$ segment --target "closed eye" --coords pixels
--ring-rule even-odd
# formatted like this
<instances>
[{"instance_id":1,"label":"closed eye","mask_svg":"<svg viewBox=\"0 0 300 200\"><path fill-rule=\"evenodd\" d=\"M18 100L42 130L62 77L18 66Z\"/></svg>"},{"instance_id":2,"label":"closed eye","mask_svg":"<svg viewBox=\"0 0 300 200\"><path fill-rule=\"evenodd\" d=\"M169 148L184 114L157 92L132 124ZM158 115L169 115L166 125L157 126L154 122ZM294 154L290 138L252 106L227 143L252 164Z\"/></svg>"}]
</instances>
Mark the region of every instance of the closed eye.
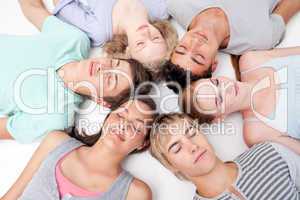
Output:
<instances>
[{"instance_id":1,"label":"closed eye","mask_svg":"<svg viewBox=\"0 0 300 200\"><path fill-rule=\"evenodd\" d=\"M180 144L176 144L176 145L172 147L171 151L176 154L180 152L181 148Z\"/></svg>"}]
</instances>

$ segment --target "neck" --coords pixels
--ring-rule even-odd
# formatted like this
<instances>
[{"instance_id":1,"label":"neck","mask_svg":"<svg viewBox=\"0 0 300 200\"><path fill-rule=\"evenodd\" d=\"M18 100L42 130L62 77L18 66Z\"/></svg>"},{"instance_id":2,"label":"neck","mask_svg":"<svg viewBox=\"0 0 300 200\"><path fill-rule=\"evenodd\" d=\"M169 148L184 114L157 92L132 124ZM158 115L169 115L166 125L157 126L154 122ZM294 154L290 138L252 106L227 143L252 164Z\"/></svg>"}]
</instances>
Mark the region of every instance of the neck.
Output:
<instances>
[{"instance_id":1,"label":"neck","mask_svg":"<svg viewBox=\"0 0 300 200\"><path fill-rule=\"evenodd\" d=\"M115 6L113 12L113 19L114 33L120 34L124 33L127 34L131 32L129 31L135 30L142 25L147 24L149 23L148 16L148 12L143 4L140 0L118 0L118 1Z\"/></svg>"},{"instance_id":2,"label":"neck","mask_svg":"<svg viewBox=\"0 0 300 200\"><path fill-rule=\"evenodd\" d=\"M99 139L99 141L94 145L92 147L82 148L80 155L84 161L86 166L87 166L90 171L96 173L104 173L108 175L114 175L118 174L122 171L122 167L121 164L124 159L125 156L120 154L117 152L111 150L101 142L103 140Z\"/></svg>"},{"instance_id":3,"label":"neck","mask_svg":"<svg viewBox=\"0 0 300 200\"><path fill-rule=\"evenodd\" d=\"M128 20L124 20L124 22L122 26L123 29L126 34L129 35L136 32L137 29L141 26L147 24L149 24L149 22L147 14L146 15L142 14L138 15L137 13L137 16L132 17L128 16L129 19Z\"/></svg>"},{"instance_id":4,"label":"neck","mask_svg":"<svg viewBox=\"0 0 300 200\"><path fill-rule=\"evenodd\" d=\"M230 34L230 29L228 21L226 15L221 9L217 8L211 8L204 11L202 12L197 16L195 18L192 22L189 28L190 29L197 29L208 30L215 35L216 40L218 43L220 48L224 48L228 45Z\"/></svg>"},{"instance_id":5,"label":"neck","mask_svg":"<svg viewBox=\"0 0 300 200\"><path fill-rule=\"evenodd\" d=\"M238 174L238 169L235 163L224 163L220 160L218 160L218 162L216 166L210 173L203 176L192 179L192 182L196 185L197 191L200 195L206 197L211 198L216 196L220 194L230 187L236 179Z\"/></svg>"},{"instance_id":6,"label":"neck","mask_svg":"<svg viewBox=\"0 0 300 200\"><path fill-rule=\"evenodd\" d=\"M251 96L254 86L255 88L256 82L242 82L241 81L242 85L240 89L242 93L243 92L244 95L242 97L240 107L239 107L233 112L241 111L245 111L251 109Z\"/></svg>"}]
</instances>

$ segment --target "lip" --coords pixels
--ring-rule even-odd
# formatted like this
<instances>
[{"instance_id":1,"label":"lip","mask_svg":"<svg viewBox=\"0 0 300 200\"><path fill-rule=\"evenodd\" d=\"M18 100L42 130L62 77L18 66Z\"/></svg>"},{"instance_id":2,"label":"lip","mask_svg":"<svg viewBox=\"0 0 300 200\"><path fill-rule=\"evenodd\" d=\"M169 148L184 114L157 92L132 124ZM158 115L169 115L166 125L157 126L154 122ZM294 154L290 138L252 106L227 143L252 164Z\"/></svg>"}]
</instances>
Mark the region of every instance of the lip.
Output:
<instances>
[{"instance_id":1,"label":"lip","mask_svg":"<svg viewBox=\"0 0 300 200\"><path fill-rule=\"evenodd\" d=\"M90 62L89 67L89 75L92 76L93 68L93 62Z\"/></svg>"},{"instance_id":2,"label":"lip","mask_svg":"<svg viewBox=\"0 0 300 200\"><path fill-rule=\"evenodd\" d=\"M116 133L115 135L120 141L124 142L125 140L125 136L124 135L120 133Z\"/></svg>"},{"instance_id":3,"label":"lip","mask_svg":"<svg viewBox=\"0 0 300 200\"><path fill-rule=\"evenodd\" d=\"M202 151L204 152L199 153L195 160L194 159L194 164L196 164L202 157L203 159L204 154L208 151L206 150Z\"/></svg>"},{"instance_id":4,"label":"lip","mask_svg":"<svg viewBox=\"0 0 300 200\"><path fill-rule=\"evenodd\" d=\"M145 25L140 25L142 26L138 27L137 31L139 31L149 27L146 23Z\"/></svg>"}]
</instances>

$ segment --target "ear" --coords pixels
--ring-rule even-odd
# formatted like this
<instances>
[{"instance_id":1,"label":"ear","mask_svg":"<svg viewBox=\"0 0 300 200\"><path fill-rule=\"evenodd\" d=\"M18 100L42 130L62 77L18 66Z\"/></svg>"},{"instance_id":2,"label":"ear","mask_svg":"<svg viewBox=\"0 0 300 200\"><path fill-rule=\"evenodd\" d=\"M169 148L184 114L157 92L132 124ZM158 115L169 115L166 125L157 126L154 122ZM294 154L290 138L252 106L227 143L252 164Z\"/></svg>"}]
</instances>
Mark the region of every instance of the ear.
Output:
<instances>
[{"instance_id":1,"label":"ear","mask_svg":"<svg viewBox=\"0 0 300 200\"><path fill-rule=\"evenodd\" d=\"M129 59L132 58L130 51L129 45L128 47L127 45L125 52L126 59L127 58Z\"/></svg>"},{"instance_id":2,"label":"ear","mask_svg":"<svg viewBox=\"0 0 300 200\"><path fill-rule=\"evenodd\" d=\"M150 141L148 140L146 141L144 141L144 142L141 146L137 148L138 151L144 149L144 148L149 146L150 145Z\"/></svg>"},{"instance_id":3,"label":"ear","mask_svg":"<svg viewBox=\"0 0 300 200\"><path fill-rule=\"evenodd\" d=\"M214 118L212 122L215 123L219 123L224 121L227 116L226 114L223 114L219 116Z\"/></svg>"},{"instance_id":4,"label":"ear","mask_svg":"<svg viewBox=\"0 0 300 200\"><path fill-rule=\"evenodd\" d=\"M97 98L96 101L96 103L102 106L107 108L111 108L111 105L107 102L102 99L104 98Z\"/></svg>"},{"instance_id":5,"label":"ear","mask_svg":"<svg viewBox=\"0 0 300 200\"><path fill-rule=\"evenodd\" d=\"M216 69L217 68L218 62L217 58L215 58L212 64L212 71L213 73Z\"/></svg>"}]
</instances>

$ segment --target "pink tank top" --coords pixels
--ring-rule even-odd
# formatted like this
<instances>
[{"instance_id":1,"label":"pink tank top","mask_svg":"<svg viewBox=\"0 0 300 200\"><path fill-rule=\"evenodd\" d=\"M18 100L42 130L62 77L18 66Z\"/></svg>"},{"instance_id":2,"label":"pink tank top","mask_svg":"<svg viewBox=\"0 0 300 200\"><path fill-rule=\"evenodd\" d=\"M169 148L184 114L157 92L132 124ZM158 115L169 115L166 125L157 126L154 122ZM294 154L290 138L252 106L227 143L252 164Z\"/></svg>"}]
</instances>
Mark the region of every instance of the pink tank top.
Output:
<instances>
[{"instance_id":1,"label":"pink tank top","mask_svg":"<svg viewBox=\"0 0 300 200\"><path fill-rule=\"evenodd\" d=\"M83 197L93 197L101 195L101 193L99 192L92 192L84 189L74 184L63 175L61 169L61 164L63 160L67 155L66 155L57 163L55 171L56 179L58 187L58 192L59 190L60 197L64 197L66 194L70 194L74 196Z\"/></svg>"}]
</instances>

